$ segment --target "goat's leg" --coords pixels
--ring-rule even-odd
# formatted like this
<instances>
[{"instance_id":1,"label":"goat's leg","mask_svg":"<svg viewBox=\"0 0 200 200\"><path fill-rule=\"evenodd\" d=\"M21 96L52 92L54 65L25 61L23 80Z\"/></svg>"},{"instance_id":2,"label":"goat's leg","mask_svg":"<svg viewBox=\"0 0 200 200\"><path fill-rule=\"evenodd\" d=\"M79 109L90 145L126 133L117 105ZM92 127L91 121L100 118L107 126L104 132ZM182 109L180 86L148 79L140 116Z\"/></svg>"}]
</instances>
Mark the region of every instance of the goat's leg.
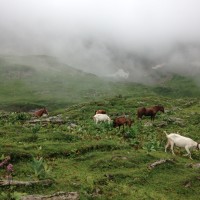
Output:
<instances>
[{"instance_id":1,"label":"goat's leg","mask_svg":"<svg viewBox=\"0 0 200 200\"><path fill-rule=\"evenodd\" d=\"M192 161L191 153L188 146L185 146L185 149L187 152L188 153L183 156L189 156L189 157Z\"/></svg>"},{"instance_id":2,"label":"goat's leg","mask_svg":"<svg viewBox=\"0 0 200 200\"><path fill-rule=\"evenodd\" d=\"M172 141L170 141L171 149L173 155L175 155L173 148L174 148L174 142Z\"/></svg>"},{"instance_id":3,"label":"goat's leg","mask_svg":"<svg viewBox=\"0 0 200 200\"><path fill-rule=\"evenodd\" d=\"M167 148L168 148L170 144L169 140L168 140L166 145L165 146L165 152L167 152Z\"/></svg>"}]
</instances>

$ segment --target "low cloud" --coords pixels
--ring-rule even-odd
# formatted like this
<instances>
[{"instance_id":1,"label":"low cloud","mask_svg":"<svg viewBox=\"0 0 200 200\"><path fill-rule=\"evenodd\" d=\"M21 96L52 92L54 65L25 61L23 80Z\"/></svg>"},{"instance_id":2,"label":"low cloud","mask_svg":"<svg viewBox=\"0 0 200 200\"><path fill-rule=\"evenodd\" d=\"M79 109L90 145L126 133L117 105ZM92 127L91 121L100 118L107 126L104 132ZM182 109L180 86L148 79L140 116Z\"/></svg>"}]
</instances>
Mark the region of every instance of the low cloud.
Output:
<instances>
[{"instance_id":1,"label":"low cloud","mask_svg":"<svg viewBox=\"0 0 200 200\"><path fill-rule=\"evenodd\" d=\"M200 28L199 24L200 18L200 1L196 0L170 0L166 1L154 0L128 1L118 0L84 0L56 0L20 0L16 1L10 0L0 0L0 27L1 31L0 38L1 45L0 50L0 54L7 55L27 55L31 54L40 55L48 55L57 57L62 61L76 68L102 76L109 74L117 74L121 70L129 74L128 78L134 81L139 79L145 74L147 70L158 68L161 66L167 71L179 73L185 73L196 74L200 69Z\"/></svg>"}]
</instances>

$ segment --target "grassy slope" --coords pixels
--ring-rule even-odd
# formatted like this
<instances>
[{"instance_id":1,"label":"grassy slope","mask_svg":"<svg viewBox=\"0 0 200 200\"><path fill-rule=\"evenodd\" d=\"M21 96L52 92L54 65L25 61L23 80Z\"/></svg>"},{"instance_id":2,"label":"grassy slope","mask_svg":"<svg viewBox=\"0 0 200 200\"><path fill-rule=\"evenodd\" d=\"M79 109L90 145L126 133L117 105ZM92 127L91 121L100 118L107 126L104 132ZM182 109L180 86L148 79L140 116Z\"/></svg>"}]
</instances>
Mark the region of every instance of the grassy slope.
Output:
<instances>
[{"instance_id":1,"label":"grassy slope","mask_svg":"<svg viewBox=\"0 0 200 200\"><path fill-rule=\"evenodd\" d=\"M200 97L200 89L195 80L198 80L200 75L198 74L197 73L196 77L190 78L192 77L187 77L176 75L175 75L169 80L158 86L155 86L154 88L154 92L159 93L157 94L167 96L179 98L184 97Z\"/></svg>"},{"instance_id":2,"label":"grassy slope","mask_svg":"<svg viewBox=\"0 0 200 200\"><path fill-rule=\"evenodd\" d=\"M39 124L35 126L27 124L25 120L21 122L21 114L9 113L7 117L2 117L6 114L1 113L0 128L0 155L11 155L11 162L14 166L14 180L33 180L38 178L31 166L32 157L43 157L51 170L47 176L56 181L51 187L14 187L13 190L30 194L50 194L57 191L78 191L82 199L160 199L164 200L173 199L198 199L200 192L199 169L187 167L192 163L199 163L199 152L194 151L192 155L194 160L183 157L184 151L177 148L175 157L170 154L164 153L164 146L166 141L163 131L178 131L184 135L199 141L200 111L199 90L196 86L192 87L193 97L189 97L186 91L192 88L187 86L193 84L191 80L176 76L172 81L160 86L148 87L134 84L118 83L103 83L95 77L89 75L89 80L85 78L85 74L76 76L79 81L73 81L73 76L54 72L43 77L36 76L38 72L24 63L18 68L23 68L23 79L13 79L16 73L10 75L11 79L7 76L11 71L7 72L6 76L0 73L1 79L1 107L10 110L20 108L17 104L21 104L23 111L25 105L29 108L48 104L50 108L50 116L60 114L66 123L60 126L54 125L43 126ZM92 119L94 111L99 108L106 109L112 118L118 114L128 113L136 121L130 130L126 128L124 133L106 124L95 125ZM158 114L153 126L149 126L149 118L144 118L140 124L136 119L135 113L138 107L154 105L163 104L167 111L163 114ZM174 162L165 163L151 170L148 169L148 165L160 159L167 159L173 158ZM74 123L78 126L70 130L69 123ZM9 190L9 188L0 188L1 193ZM4 170L0 168L0 177L4 175ZM1 62L1 69L8 64ZM95 90L91 85L99 85ZM66 78L71 81L65 85ZM26 74L24 74L24 67L27 69ZM17 69L15 64L12 69ZM54 83L49 86L49 81Z\"/></svg>"},{"instance_id":3,"label":"grassy slope","mask_svg":"<svg viewBox=\"0 0 200 200\"><path fill-rule=\"evenodd\" d=\"M75 103L85 102L95 100L102 99L108 96L113 96L121 94L126 95L140 93L140 89L146 90L145 86L140 86L136 84L130 84L111 82L101 79L94 75L85 73L79 70L74 69L55 60L55 59L44 56L36 56L34 57L26 57L22 59L12 57L4 58L0 58L0 109L8 109L13 111L20 110L28 110L42 106L45 106L51 110L66 107Z\"/></svg>"},{"instance_id":4,"label":"grassy slope","mask_svg":"<svg viewBox=\"0 0 200 200\"><path fill-rule=\"evenodd\" d=\"M52 168L49 176L55 180L55 184L50 187L44 187L14 188L16 191L21 192L43 194L48 194L58 191L77 191L81 194L81 199L173 199L197 199L200 194L199 189L200 184L199 177L199 170L186 166L192 163L199 163L199 152L193 151L193 161L183 157L184 151L180 149L176 149L177 156L173 157L170 153L164 153L165 138L163 131L177 131L198 141L199 137L198 133L200 116L199 110L200 104L198 98L178 99L173 99L165 97L131 97L121 96L123 97L108 98L102 101L80 104L72 107L55 114L62 114L63 119L66 120L66 124L60 126L54 125L50 125L46 127L40 127L37 133L33 132L34 127L22 122L16 119L19 114L11 114L7 120L2 117L0 132L1 136L0 141L2 147L0 150L0 155L11 155L12 161L15 170L14 177L15 180L32 180L37 178L31 166L31 156L38 157L44 157L46 162ZM124 112L128 113L136 120L131 130L125 129L125 133L119 131L106 124L95 125L92 120L93 113L96 108L106 108L108 112L113 118L117 113L121 114ZM148 126L149 118L144 118L140 124L135 118L135 115L137 107L159 103L165 105L166 111L164 114L158 114L153 126ZM168 159L173 158L174 162L161 165L151 170L148 169L148 165L160 159ZM72 122L78 125L75 129L69 129L67 125ZM173 118L181 118L178 121ZM3 169L0 173L3 174Z\"/></svg>"},{"instance_id":5,"label":"grassy slope","mask_svg":"<svg viewBox=\"0 0 200 200\"><path fill-rule=\"evenodd\" d=\"M150 95L161 95L173 97L200 97L200 90L191 78L187 78L179 76L174 76L172 80L155 86L149 87L133 83L112 82L105 79L103 80L96 76L91 74L88 74L61 63L54 58L46 56L35 56L17 57L12 56L8 57L0 57L0 109L5 109L13 111L28 111L45 105L50 111L53 110L69 106L75 103L87 102L89 101L102 99L108 97L119 95L135 96Z\"/></svg>"}]
</instances>

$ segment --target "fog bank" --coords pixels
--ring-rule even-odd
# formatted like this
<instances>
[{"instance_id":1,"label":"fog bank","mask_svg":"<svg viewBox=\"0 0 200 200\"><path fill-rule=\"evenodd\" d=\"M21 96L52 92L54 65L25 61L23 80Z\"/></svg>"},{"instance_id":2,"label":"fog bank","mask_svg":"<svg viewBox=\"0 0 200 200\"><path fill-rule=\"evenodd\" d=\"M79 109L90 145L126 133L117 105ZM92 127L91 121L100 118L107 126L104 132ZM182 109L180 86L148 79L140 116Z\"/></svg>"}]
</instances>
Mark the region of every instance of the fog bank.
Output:
<instances>
[{"instance_id":1,"label":"fog bank","mask_svg":"<svg viewBox=\"0 0 200 200\"><path fill-rule=\"evenodd\" d=\"M101 76L114 74L121 70L122 74L134 81L140 80L147 70L152 70L165 69L165 71L170 72L195 74L200 71L200 28L199 24L200 20L200 0L140 0L136 1L126 0L56 0L0 0L0 54L5 55L48 55L57 57L62 61L72 66ZM130 76L126 76L127 72Z\"/></svg>"}]
</instances>

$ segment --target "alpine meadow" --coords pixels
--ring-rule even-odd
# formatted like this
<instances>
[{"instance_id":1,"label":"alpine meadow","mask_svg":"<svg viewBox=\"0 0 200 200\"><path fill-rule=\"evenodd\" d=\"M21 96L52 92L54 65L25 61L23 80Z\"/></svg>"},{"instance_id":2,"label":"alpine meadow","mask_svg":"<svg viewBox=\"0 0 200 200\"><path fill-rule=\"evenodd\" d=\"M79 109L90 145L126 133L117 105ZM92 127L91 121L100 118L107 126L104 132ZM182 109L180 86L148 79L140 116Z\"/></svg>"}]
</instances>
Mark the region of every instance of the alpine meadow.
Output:
<instances>
[{"instance_id":1,"label":"alpine meadow","mask_svg":"<svg viewBox=\"0 0 200 200\"><path fill-rule=\"evenodd\" d=\"M123 81L118 81L107 78L102 78L95 75L78 70L58 62L55 58L47 56L33 56L23 57L9 56L5 57L1 56L0 61L1 82L0 93L0 142L1 146L0 151L1 160L0 167L0 199L27 199L31 198L84 199L157 199L164 200L175 199L198 199L200 182L200 152L195 149L191 150L192 160L187 156L183 156L186 152L184 148L174 147L175 156L169 148L165 154L165 147L167 140L165 133L178 133L183 136L191 138L196 142L200 141L199 129L200 123L200 89L192 77L181 76L176 74L171 74L162 81L147 85ZM165 112L158 112L153 122L148 115L137 120L137 109L141 107L149 107L156 105L164 105ZM122 129L113 127L112 121L119 116L129 117L133 122L132 127L126 126ZM93 118L95 111L103 108L111 119L111 123L104 122L94 123ZM48 110L48 115L37 117L33 116L34 111L44 107Z\"/></svg>"},{"instance_id":2,"label":"alpine meadow","mask_svg":"<svg viewBox=\"0 0 200 200\"><path fill-rule=\"evenodd\" d=\"M0 0L0 200L200 200L200 194L200 24L200 0L59 0Z\"/></svg>"}]
</instances>

